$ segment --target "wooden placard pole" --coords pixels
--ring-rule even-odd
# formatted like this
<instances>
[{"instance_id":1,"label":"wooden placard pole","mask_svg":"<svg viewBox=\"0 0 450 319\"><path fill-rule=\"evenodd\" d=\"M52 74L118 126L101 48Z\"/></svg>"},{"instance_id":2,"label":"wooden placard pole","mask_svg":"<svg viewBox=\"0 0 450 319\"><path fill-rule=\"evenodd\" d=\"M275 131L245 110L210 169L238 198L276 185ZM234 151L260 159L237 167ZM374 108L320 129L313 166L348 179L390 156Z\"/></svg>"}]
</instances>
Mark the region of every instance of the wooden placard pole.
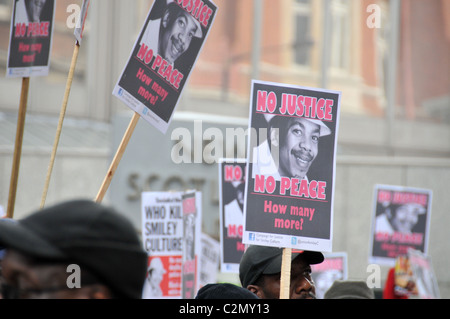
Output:
<instances>
[{"instance_id":1,"label":"wooden placard pole","mask_svg":"<svg viewBox=\"0 0 450 319\"><path fill-rule=\"evenodd\" d=\"M283 250L282 261L281 269L280 288L280 299L289 299L290 297L290 285L291 269L291 265L292 249L290 248L284 248Z\"/></svg>"},{"instance_id":2,"label":"wooden placard pole","mask_svg":"<svg viewBox=\"0 0 450 319\"><path fill-rule=\"evenodd\" d=\"M51 175L53 168L57 150L59 142L63 124L64 119L66 112L67 106L72 84L79 51L80 45L77 40L74 49L71 64L66 84L66 87L59 118L54 144L48 169L45 184L40 206L41 210L44 206L48 191Z\"/></svg>"},{"instance_id":3,"label":"wooden placard pole","mask_svg":"<svg viewBox=\"0 0 450 319\"><path fill-rule=\"evenodd\" d=\"M28 99L28 95L30 79L29 77L23 77L22 80L22 84L18 117L16 132L15 148L14 150L12 170L11 175L9 195L8 199L7 216L9 218L13 218L14 214L15 201L16 197L20 164L22 150L23 140L25 121Z\"/></svg>"},{"instance_id":4,"label":"wooden placard pole","mask_svg":"<svg viewBox=\"0 0 450 319\"><path fill-rule=\"evenodd\" d=\"M115 155L108 171L106 175L99 191L95 199L96 202L100 203L103 199L106 192L116 171L122 157L125 151L129 141L137 124L140 117L138 113L134 112L134 114L124 135Z\"/></svg>"}]
</instances>

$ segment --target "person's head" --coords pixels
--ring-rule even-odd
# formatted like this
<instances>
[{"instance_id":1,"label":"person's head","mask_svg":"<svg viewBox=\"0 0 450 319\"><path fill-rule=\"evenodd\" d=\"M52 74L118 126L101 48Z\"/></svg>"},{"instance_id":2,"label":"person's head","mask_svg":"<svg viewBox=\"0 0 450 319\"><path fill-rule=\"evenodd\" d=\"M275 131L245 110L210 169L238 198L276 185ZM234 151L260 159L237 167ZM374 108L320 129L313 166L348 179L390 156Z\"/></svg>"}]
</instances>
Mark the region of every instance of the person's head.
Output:
<instances>
[{"instance_id":1,"label":"person's head","mask_svg":"<svg viewBox=\"0 0 450 319\"><path fill-rule=\"evenodd\" d=\"M255 299L259 298L254 294L248 290L238 286L228 283L217 283L213 284L208 284L199 289L195 298L196 299Z\"/></svg>"},{"instance_id":2,"label":"person's head","mask_svg":"<svg viewBox=\"0 0 450 319\"><path fill-rule=\"evenodd\" d=\"M242 286L255 294L262 299L278 299L280 296L280 285L282 257L283 249L274 247L256 246L250 246L245 252L241 260L239 270L239 275ZM310 265L321 263L324 259L323 254L319 252L292 250L290 286L290 299L315 299L315 288L314 283L311 277L311 269Z\"/></svg>"},{"instance_id":3,"label":"person's head","mask_svg":"<svg viewBox=\"0 0 450 319\"><path fill-rule=\"evenodd\" d=\"M0 247L0 287L2 287L4 285L4 281L2 271L2 260L6 251L3 247ZM0 288L0 299L3 299L3 292Z\"/></svg>"},{"instance_id":4,"label":"person's head","mask_svg":"<svg viewBox=\"0 0 450 319\"><path fill-rule=\"evenodd\" d=\"M1 287L5 284L2 272L2 261L6 253L6 248L2 245L0 243L0 287ZM0 223L12 223L17 222L13 219L7 218L0 218ZM3 293L1 289L0 292L0 299L3 299Z\"/></svg>"},{"instance_id":5,"label":"person's head","mask_svg":"<svg viewBox=\"0 0 450 319\"><path fill-rule=\"evenodd\" d=\"M306 175L313 162L318 155L319 147L319 141L320 137L331 134L331 130L321 121L312 119L294 117L274 116L269 123L268 137L271 148L275 147L278 148L278 159L279 157L278 169L280 176L293 177L303 179Z\"/></svg>"},{"instance_id":6,"label":"person's head","mask_svg":"<svg viewBox=\"0 0 450 319\"><path fill-rule=\"evenodd\" d=\"M189 47L193 38L195 37L202 38L202 32L200 24L193 16L184 10L176 3L170 1L167 6L167 8L161 20L160 38L158 51L161 56L170 63L174 63L178 57L180 57Z\"/></svg>"},{"instance_id":7,"label":"person's head","mask_svg":"<svg viewBox=\"0 0 450 319\"><path fill-rule=\"evenodd\" d=\"M414 227L417 223L420 215L425 213L425 208L421 205L414 203L407 203L405 204L391 204L387 210L387 214L391 224L395 231L406 233L410 233Z\"/></svg>"},{"instance_id":8,"label":"person's head","mask_svg":"<svg viewBox=\"0 0 450 319\"><path fill-rule=\"evenodd\" d=\"M336 280L326 292L323 299L375 299L374 291L368 287L364 281L350 281Z\"/></svg>"},{"instance_id":9,"label":"person's head","mask_svg":"<svg viewBox=\"0 0 450 319\"><path fill-rule=\"evenodd\" d=\"M3 291L11 298L33 298L60 299L91 298L122 298L137 299L141 298L142 288L145 281L147 256L132 224L113 209L88 200L76 200L65 202L40 210L13 224L0 223L0 245L5 246L7 250L2 263L3 276L7 286Z\"/></svg>"}]
</instances>

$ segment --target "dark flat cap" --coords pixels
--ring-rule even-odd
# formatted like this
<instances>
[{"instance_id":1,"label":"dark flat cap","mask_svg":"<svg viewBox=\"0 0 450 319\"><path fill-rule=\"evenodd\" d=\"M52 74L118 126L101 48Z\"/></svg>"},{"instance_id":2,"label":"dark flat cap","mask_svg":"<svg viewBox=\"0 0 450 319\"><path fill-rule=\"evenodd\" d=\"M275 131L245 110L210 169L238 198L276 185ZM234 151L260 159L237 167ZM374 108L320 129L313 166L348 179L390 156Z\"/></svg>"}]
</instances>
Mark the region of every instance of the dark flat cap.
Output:
<instances>
[{"instance_id":1,"label":"dark flat cap","mask_svg":"<svg viewBox=\"0 0 450 319\"><path fill-rule=\"evenodd\" d=\"M281 269L283 249L274 247L258 246L254 245L249 247L245 252L241 260L239 270L239 275L242 286L245 288L249 285L254 284L259 277L264 274L268 275L273 274L280 273ZM317 264L323 262L324 258L322 252L294 250L293 248L291 261L300 256L309 264Z\"/></svg>"}]
</instances>

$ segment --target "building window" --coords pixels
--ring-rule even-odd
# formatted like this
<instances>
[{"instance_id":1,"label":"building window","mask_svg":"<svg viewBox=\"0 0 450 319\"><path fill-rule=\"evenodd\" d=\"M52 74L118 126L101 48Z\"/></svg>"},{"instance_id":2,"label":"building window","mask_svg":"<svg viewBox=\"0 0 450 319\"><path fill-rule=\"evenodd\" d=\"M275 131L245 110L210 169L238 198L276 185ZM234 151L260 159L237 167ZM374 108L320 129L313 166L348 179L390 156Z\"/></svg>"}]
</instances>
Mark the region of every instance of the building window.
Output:
<instances>
[{"instance_id":1,"label":"building window","mask_svg":"<svg viewBox=\"0 0 450 319\"><path fill-rule=\"evenodd\" d=\"M388 81L387 78L388 66L389 40L391 31L391 27L390 22L388 18L390 16L389 7L387 3L383 1L378 4L381 6L381 12L384 12L381 16L381 28L375 30L376 34L375 43L377 51L376 69L377 73L377 81L378 87L382 89L384 98L387 98L387 85Z\"/></svg>"},{"instance_id":2,"label":"building window","mask_svg":"<svg viewBox=\"0 0 450 319\"><path fill-rule=\"evenodd\" d=\"M341 70L347 70L349 66L350 42L351 29L350 28L350 8L351 2L347 0L335 0L331 2L331 15L332 19L331 36L330 68Z\"/></svg>"},{"instance_id":3,"label":"building window","mask_svg":"<svg viewBox=\"0 0 450 319\"><path fill-rule=\"evenodd\" d=\"M294 55L293 55L295 64L306 66L310 66L311 56L311 48L310 44L311 40L311 0L294 0L294 16L295 27L294 38Z\"/></svg>"}]
</instances>

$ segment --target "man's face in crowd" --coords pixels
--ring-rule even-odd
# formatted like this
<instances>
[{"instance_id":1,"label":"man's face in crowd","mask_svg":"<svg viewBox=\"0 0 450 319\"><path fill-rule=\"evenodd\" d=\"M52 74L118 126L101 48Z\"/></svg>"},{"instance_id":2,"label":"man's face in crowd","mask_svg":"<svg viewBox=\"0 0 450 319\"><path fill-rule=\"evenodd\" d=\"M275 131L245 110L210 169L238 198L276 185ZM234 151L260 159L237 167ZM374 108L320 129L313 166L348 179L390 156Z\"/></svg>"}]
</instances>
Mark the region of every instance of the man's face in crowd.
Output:
<instances>
[{"instance_id":1,"label":"man's face in crowd","mask_svg":"<svg viewBox=\"0 0 450 319\"><path fill-rule=\"evenodd\" d=\"M162 39L160 52L165 59L170 63L174 63L177 58L179 57L188 49L198 27L193 17L189 14L185 12L180 12L170 26L167 13L163 19L163 25L165 29Z\"/></svg>"},{"instance_id":2,"label":"man's face in crowd","mask_svg":"<svg viewBox=\"0 0 450 319\"><path fill-rule=\"evenodd\" d=\"M8 296L4 295L3 298L22 299L87 299L91 298L98 299L109 298L109 290L97 284L84 285L80 288L76 288L70 289L67 282L69 274L67 271L67 264L59 263L38 262L32 258L17 251L9 249L2 261L2 273L4 282L8 287L7 292ZM7 291L2 288L3 292Z\"/></svg>"},{"instance_id":3,"label":"man's face in crowd","mask_svg":"<svg viewBox=\"0 0 450 319\"><path fill-rule=\"evenodd\" d=\"M5 283L14 288L14 298L35 299L69 298L67 297L73 293L68 288L66 283L67 275L65 268L60 265L42 264L36 264L33 260L22 254L13 250L9 250L2 261L3 272Z\"/></svg>"},{"instance_id":4,"label":"man's face in crowd","mask_svg":"<svg viewBox=\"0 0 450 319\"><path fill-rule=\"evenodd\" d=\"M315 286L311 276L311 268L309 264L304 261L301 257L297 257L292 261L291 268L290 293L289 299L315 299ZM250 285L248 289L256 294L261 299L280 299L280 273L272 275L263 275L262 281L260 286Z\"/></svg>"},{"instance_id":5,"label":"man's face in crowd","mask_svg":"<svg viewBox=\"0 0 450 319\"><path fill-rule=\"evenodd\" d=\"M318 153L318 149L320 134L320 126L303 118L289 118L286 128L280 129L280 132L287 132L279 137L279 171L281 176L294 177L301 179L305 177L311 165Z\"/></svg>"}]
</instances>

